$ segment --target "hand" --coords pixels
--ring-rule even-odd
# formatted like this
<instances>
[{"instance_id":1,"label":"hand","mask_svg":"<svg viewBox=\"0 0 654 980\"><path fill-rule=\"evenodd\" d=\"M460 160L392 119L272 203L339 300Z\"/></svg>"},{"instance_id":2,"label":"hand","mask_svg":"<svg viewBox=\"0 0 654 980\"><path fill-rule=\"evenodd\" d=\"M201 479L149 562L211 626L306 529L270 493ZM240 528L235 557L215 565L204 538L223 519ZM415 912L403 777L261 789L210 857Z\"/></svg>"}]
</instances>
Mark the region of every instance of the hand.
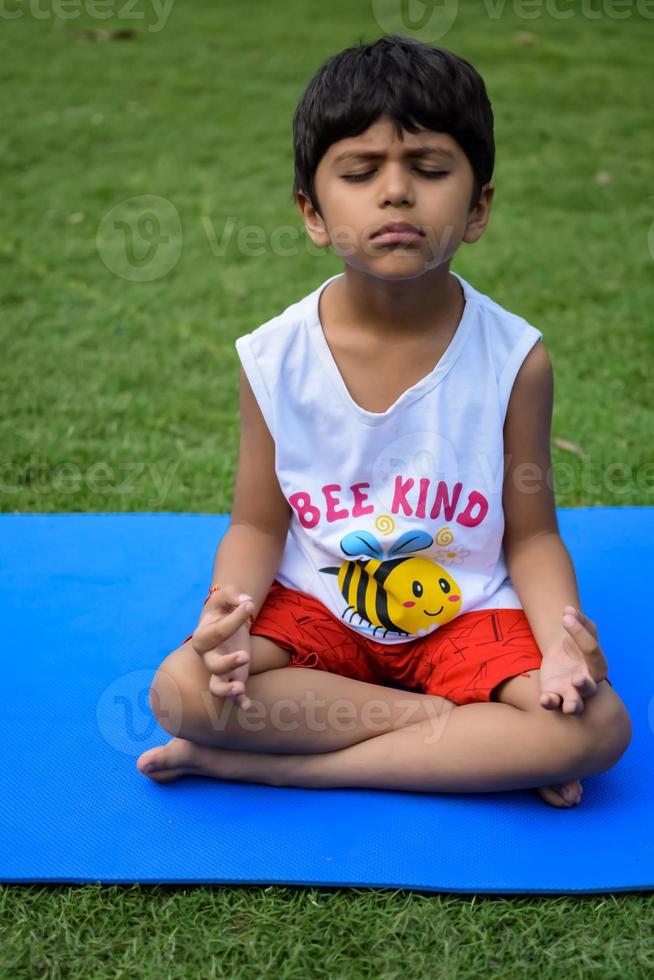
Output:
<instances>
[{"instance_id":1,"label":"hand","mask_svg":"<svg viewBox=\"0 0 654 980\"><path fill-rule=\"evenodd\" d=\"M247 621L254 608L249 596L240 596L232 587L224 587L212 594L204 607L197 627L192 636L192 647L202 658L211 675L208 690L216 696L233 699L239 707L247 708L252 705L245 693L245 683L249 674L250 658L250 636Z\"/></svg>"},{"instance_id":2,"label":"hand","mask_svg":"<svg viewBox=\"0 0 654 980\"><path fill-rule=\"evenodd\" d=\"M584 709L583 699L593 697L597 692L597 684L607 676L608 664L599 645L596 624L582 613L569 606L565 606L562 620L563 628L560 638L544 652L540 673L540 703L542 707L551 710L561 709L565 714L582 714Z\"/></svg>"}]
</instances>

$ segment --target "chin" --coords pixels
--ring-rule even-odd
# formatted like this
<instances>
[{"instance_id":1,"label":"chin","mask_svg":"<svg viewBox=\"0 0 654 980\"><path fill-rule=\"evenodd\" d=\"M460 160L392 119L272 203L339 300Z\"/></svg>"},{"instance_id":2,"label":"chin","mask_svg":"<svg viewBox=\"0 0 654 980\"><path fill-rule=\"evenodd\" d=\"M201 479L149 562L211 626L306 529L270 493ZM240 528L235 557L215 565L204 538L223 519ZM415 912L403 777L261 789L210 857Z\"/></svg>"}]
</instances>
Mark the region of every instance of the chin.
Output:
<instances>
[{"instance_id":1,"label":"chin","mask_svg":"<svg viewBox=\"0 0 654 980\"><path fill-rule=\"evenodd\" d=\"M396 280L406 280L419 277L430 270L421 257L401 256L389 256L380 258L379 261L352 266L358 271L374 277L389 281Z\"/></svg>"}]
</instances>

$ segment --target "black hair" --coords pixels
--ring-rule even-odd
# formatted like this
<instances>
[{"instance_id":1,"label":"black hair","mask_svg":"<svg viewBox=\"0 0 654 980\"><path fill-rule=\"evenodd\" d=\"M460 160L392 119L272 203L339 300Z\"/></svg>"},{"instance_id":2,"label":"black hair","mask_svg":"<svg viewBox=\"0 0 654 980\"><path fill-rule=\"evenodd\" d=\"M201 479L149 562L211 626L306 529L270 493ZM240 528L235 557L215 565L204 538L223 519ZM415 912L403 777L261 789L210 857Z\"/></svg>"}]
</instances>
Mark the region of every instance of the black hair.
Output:
<instances>
[{"instance_id":1,"label":"black hair","mask_svg":"<svg viewBox=\"0 0 654 980\"><path fill-rule=\"evenodd\" d=\"M334 142L361 134L382 115L390 118L400 139L403 129L415 133L421 128L447 133L455 138L470 161L475 177L470 209L478 203L482 185L491 180L495 159L492 110L483 79L469 62L448 50L399 35L385 35L374 42L345 49L327 60L312 77L297 106L293 118L293 131L295 172L292 197L295 201L298 191L304 191L320 215L314 181L315 173L321 159Z\"/></svg>"}]
</instances>

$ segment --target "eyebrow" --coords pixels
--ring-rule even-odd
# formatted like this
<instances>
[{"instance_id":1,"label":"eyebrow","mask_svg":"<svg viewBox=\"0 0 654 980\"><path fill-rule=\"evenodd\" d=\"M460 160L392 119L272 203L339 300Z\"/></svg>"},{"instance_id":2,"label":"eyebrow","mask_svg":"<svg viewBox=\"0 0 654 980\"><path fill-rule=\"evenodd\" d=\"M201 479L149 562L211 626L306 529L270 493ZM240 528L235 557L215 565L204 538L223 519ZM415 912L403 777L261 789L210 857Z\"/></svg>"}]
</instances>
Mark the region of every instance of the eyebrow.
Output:
<instances>
[{"instance_id":1,"label":"eyebrow","mask_svg":"<svg viewBox=\"0 0 654 980\"><path fill-rule=\"evenodd\" d=\"M454 161L455 157L450 151L442 147L424 146L420 146L409 149L404 152L404 157L424 157L430 155L438 155ZM334 158L333 164L341 162L347 159L363 159L367 160L378 159L383 159L386 154L376 151L362 151L347 151L340 154Z\"/></svg>"}]
</instances>

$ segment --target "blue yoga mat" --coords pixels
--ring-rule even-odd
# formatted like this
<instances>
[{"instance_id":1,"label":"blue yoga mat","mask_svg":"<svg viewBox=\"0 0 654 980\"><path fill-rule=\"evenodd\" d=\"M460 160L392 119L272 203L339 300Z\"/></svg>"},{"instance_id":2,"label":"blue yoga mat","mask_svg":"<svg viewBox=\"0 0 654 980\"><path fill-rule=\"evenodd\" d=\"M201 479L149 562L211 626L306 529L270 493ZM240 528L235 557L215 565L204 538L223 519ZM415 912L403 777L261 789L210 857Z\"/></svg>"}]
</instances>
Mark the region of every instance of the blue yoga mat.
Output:
<instances>
[{"instance_id":1,"label":"blue yoga mat","mask_svg":"<svg viewBox=\"0 0 654 980\"><path fill-rule=\"evenodd\" d=\"M654 508L558 509L561 532L576 565L584 611L597 623L612 683L631 713L635 736L625 755L613 769L584 780L583 803L569 810L547 806L533 790L475 794L433 794L377 790L281 788L189 776L169 785L156 784L135 769L135 760L144 750L171 738L152 717L148 697L150 682L161 660L194 629L211 575L216 548L230 521L227 515L163 514L0 515L0 610L5 648L2 711L3 762L0 801L0 881L40 882L281 884L405 888L448 892L565 893L641 890L654 888L654 657L646 611L651 600L651 557L654 551Z\"/></svg>"}]
</instances>

